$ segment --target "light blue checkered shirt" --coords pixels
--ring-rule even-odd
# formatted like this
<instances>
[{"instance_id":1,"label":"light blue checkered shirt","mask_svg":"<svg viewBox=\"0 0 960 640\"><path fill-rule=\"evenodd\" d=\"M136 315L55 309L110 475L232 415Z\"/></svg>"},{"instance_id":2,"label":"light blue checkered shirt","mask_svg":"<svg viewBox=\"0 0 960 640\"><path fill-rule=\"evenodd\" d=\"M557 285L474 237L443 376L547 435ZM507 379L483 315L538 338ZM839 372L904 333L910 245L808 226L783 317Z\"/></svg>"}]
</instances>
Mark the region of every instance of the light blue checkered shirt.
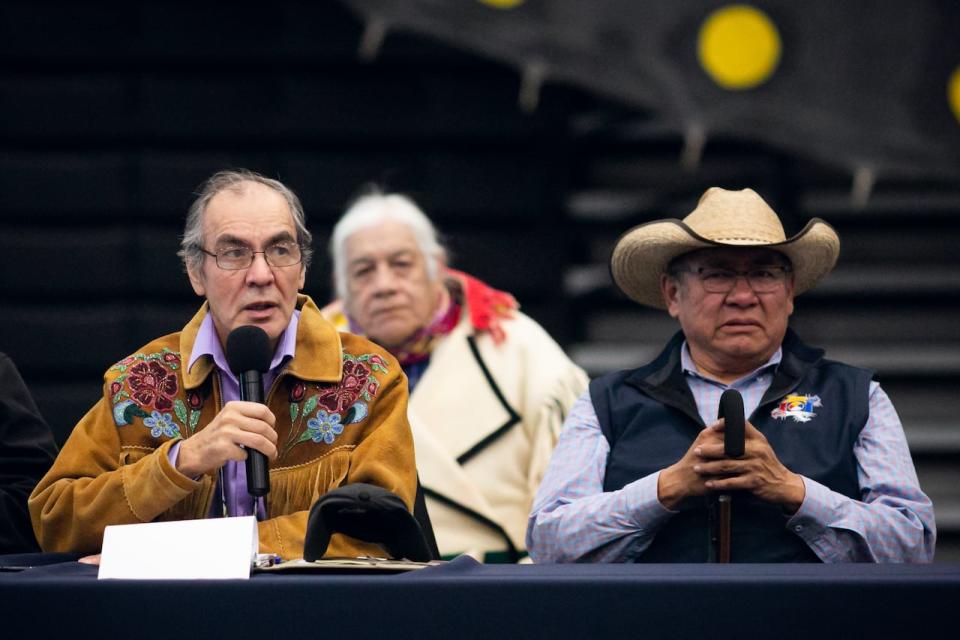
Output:
<instances>
[{"instance_id":1,"label":"light blue checkered shirt","mask_svg":"<svg viewBox=\"0 0 960 640\"><path fill-rule=\"evenodd\" d=\"M900 420L887 394L873 381L869 391L869 416L852 450L857 461L861 500L853 500L805 477L805 499L796 514L784 518L784 525L804 540L819 558L826 562L867 561L892 562L932 562L936 536L932 503L920 488ZM609 445L601 430L588 390L576 401L564 424L560 439L536 496L528 524L526 545L534 562L621 562L633 560L649 546L660 527L674 514L657 500L658 471L635 481L614 492L602 491ZM680 363L704 424L715 423L721 394L728 388L735 388L743 395L745 415L751 416L771 383L782 354L779 349L766 364L728 386L698 374L684 342Z\"/></svg>"}]
</instances>

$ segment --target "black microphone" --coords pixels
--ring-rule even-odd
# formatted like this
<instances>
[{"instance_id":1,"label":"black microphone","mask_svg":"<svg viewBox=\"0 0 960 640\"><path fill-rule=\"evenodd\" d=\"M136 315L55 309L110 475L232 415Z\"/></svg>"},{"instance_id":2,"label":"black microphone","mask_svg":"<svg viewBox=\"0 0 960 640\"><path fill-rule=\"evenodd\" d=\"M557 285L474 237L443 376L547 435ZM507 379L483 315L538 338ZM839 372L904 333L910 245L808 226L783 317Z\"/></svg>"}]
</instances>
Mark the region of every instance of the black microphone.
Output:
<instances>
[{"instance_id":1,"label":"black microphone","mask_svg":"<svg viewBox=\"0 0 960 640\"><path fill-rule=\"evenodd\" d=\"M262 373L268 371L273 354L267 334L258 327L249 325L236 328L228 335L226 345L226 358L231 371L239 377L240 400L264 404L264 398ZM252 496L259 497L266 495L270 491L267 457L257 449L247 448L247 456L245 466L248 493Z\"/></svg>"},{"instance_id":2,"label":"black microphone","mask_svg":"<svg viewBox=\"0 0 960 640\"><path fill-rule=\"evenodd\" d=\"M744 455L745 423L743 399L740 393L734 389L727 389L721 396L719 406L719 417L725 420L724 452L727 457L740 457Z\"/></svg>"},{"instance_id":3,"label":"black microphone","mask_svg":"<svg viewBox=\"0 0 960 640\"><path fill-rule=\"evenodd\" d=\"M727 389L720 397L718 417L725 420L724 445L724 456L735 458L741 457L744 453L745 443L745 421L743 401L741 394L733 389ZM711 547L711 558L720 563L730 563L732 558L732 515L731 494L724 492L717 497L718 512L716 516L717 520L711 523L711 531L716 530L716 538L712 540L718 545L715 550Z\"/></svg>"}]
</instances>

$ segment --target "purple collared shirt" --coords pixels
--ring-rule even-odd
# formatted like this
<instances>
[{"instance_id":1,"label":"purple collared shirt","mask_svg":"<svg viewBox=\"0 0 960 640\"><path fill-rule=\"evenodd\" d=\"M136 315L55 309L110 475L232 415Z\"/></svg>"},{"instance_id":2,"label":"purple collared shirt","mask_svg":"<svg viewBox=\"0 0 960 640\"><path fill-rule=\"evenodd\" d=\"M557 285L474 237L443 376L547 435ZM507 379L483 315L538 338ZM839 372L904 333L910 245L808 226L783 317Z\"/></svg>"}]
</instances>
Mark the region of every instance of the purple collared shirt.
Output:
<instances>
[{"instance_id":1,"label":"purple collared shirt","mask_svg":"<svg viewBox=\"0 0 960 640\"><path fill-rule=\"evenodd\" d=\"M220 516L225 507L227 516L244 516L253 514L256 501L256 515L261 521L267 517L264 498L256 499L247 493L245 463L227 460L221 471L222 486L218 486L216 494L221 496L223 501L215 499L211 506L210 517ZM207 356L213 359L220 384L222 405L240 399L239 380L230 370L213 322L212 316L208 314L202 321L187 368L188 372L201 357ZM264 392L268 398L272 386L288 360L294 357L300 312L295 309L287 327L280 337L268 372L263 375ZM175 467L179 449L179 443L170 449L169 459Z\"/></svg>"}]
</instances>

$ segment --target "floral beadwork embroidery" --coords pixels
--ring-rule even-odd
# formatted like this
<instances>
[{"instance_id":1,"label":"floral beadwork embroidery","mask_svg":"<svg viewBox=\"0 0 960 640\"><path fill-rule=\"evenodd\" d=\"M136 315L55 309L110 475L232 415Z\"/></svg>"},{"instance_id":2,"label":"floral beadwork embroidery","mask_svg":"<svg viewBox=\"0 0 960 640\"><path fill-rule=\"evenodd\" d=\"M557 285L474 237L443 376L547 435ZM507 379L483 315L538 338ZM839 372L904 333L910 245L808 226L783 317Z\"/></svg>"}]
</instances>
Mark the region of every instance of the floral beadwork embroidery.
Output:
<instances>
[{"instance_id":1,"label":"floral beadwork embroidery","mask_svg":"<svg viewBox=\"0 0 960 640\"><path fill-rule=\"evenodd\" d=\"M154 361L135 364L130 369L128 382L132 397L141 405L153 404L157 409L168 410L172 408L173 399L178 391L177 373L169 372L158 362Z\"/></svg>"},{"instance_id":2,"label":"floral beadwork embroidery","mask_svg":"<svg viewBox=\"0 0 960 640\"><path fill-rule=\"evenodd\" d=\"M180 432L170 413L164 413L162 414L158 411L153 411L150 417L144 418L144 425L151 428L151 434L155 439L162 435L171 438L180 436Z\"/></svg>"},{"instance_id":3,"label":"floral beadwork embroidery","mask_svg":"<svg viewBox=\"0 0 960 640\"><path fill-rule=\"evenodd\" d=\"M379 388L379 380L371 376L372 371L379 371L386 372L385 364L381 357L370 353L359 357L344 353L343 374L340 384L321 392L318 398L318 404L331 412L342 412L350 406L360 397L368 402L375 396Z\"/></svg>"},{"instance_id":4,"label":"floral beadwork embroidery","mask_svg":"<svg viewBox=\"0 0 960 640\"><path fill-rule=\"evenodd\" d=\"M306 391L306 386L303 382L298 382L291 387L290 400L293 404L302 401Z\"/></svg>"},{"instance_id":5,"label":"floral beadwork embroidery","mask_svg":"<svg viewBox=\"0 0 960 640\"><path fill-rule=\"evenodd\" d=\"M147 354L139 353L128 357L112 366L109 370L121 372L109 385L115 424L119 427L132 424L135 418L141 418L145 427L149 428L152 437L178 437L182 434L181 425L192 433L196 428L199 421L202 398L198 392L192 391L186 396L191 409L177 396L180 388L178 371L181 365L180 354L167 348L159 352Z\"/></svg>"},{"instance_id":6,"label":"floral beadwork embroidery","mask_svg":"<svg viewBox=\"0 0 960 640\"><path fill-rule=\"evenodd\" d=\"M287 452L299 443L310 441L332 444L343 431L345 426L357 423L365 419L369 413L369 405L380 389L380 381L373 373L388 373L386 362L377 354L356 355L343 353L343 376L337 385L307 385L299 381L293 385L290 392L290 408L291 426L290 433L284 446L283 453Z\"/></svg>"},{"instance_id":7,"label":"floral beadwork embroidery","mask_svg":"<svg viewBox=\"0 0 960 640\"><path fill-rule=\"evenodd\" d=\"M202 406L203 398L199 391L195 390L191 390L187 395L189 407L194 410L199 410Z\"/></svg>"},{"instance_id":8,"label":"floral beadwork embroidery","mask_svg":"<svg viewBox=\"0 0 960 640\"><path fill-rule=\"evenodd\" d=\"M338 414L329 414L322 409L317 412L316 416L307 421L307 429L305 433L301 438L302 442L308 439L318 443L322 441L328 444L332 444L336 437L343 432L344 427L341 423L341 416Z\"/></svg>"}]
</instances>

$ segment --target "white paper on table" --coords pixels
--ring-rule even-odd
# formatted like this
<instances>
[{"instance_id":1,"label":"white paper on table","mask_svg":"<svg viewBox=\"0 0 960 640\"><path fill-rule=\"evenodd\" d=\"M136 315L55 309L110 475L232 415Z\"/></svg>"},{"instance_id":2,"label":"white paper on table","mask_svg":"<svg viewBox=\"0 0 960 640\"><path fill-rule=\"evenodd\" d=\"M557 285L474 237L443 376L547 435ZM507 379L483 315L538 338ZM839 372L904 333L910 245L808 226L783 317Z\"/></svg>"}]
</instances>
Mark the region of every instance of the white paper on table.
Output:
<instances>
[{"instance_id":1,"label":"white paper on table","mask_svg":"<svg viewBox=\"0 0 960 640\"><path fill-rule=\"evenodd\" d=\"M257 523L254 516L234 517L107 526L105 530L98 579L248 579L253 561L259 547Z\"/></svg>"}]
</instances>

